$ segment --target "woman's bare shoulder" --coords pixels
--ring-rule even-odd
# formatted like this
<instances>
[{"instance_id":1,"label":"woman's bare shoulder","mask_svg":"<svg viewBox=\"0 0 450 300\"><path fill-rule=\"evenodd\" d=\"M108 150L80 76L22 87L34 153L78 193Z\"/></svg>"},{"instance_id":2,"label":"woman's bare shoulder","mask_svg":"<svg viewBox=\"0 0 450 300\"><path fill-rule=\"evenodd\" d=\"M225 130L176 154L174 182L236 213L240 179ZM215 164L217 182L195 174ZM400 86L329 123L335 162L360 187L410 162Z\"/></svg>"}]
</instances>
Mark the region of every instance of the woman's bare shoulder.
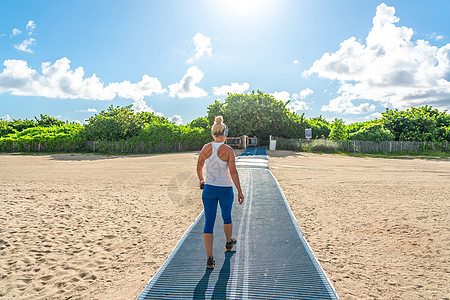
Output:
<instances>
[{"instance_id":1,"label":"woman's bare shoulder","mask_svg":"<svg viewBox=\"0 0 450 300\"><path fill-rule=\"evenodd\" d=\"M208 143L203 146L201 151L200 152L199 157L204 158L202 159L207 159L212 153L212 145L209 143Z\"/></svg>"},{"instance_id":2,"label":"woman's bare shoulder","mask_svg":"<svg viewBox=\"0 0 450 300\"><path fill-rule=\"evenodd\" d=\"M208 149L212 149L212 147L211 143L208 143L203 146L201 151L208 150Z\"/></svg>"},{"instance_id":3,"label":"woman's bare shoulder","mask_svg":"<svg viewBox=\"0 0 450 300\"><path fill-rule=\"evenodd\" d=\"M221 149L223 149L223 153L227 153L225 154L229 157L227 158L234 158L235 154L234 153L234 149L230 146L225 144L221 146Z\"/></svg>"}]
</instances>

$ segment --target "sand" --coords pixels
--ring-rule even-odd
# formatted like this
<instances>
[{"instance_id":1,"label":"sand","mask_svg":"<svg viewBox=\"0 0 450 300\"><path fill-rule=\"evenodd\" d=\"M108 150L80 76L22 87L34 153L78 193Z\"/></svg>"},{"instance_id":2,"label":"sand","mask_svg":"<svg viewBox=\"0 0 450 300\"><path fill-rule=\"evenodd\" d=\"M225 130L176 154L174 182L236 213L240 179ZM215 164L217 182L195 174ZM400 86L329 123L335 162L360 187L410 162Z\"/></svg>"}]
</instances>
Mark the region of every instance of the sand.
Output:
<instances>
[{"instance_id":1,"label":"sand","mask_svg":"<svg viewBox=\"0 0 450 300\"><path fill-rule=\"evenodd\" d=\"M443 161L435 160L362 158L279 151L271 153L269 163L287 198L306 238L342 299L449 299L450 293L450 160Z\"/></svg>"},{"instance_id":2,"label":"sand","mask_svg":"<svg viewBox=\"0 0 450 300\"><path fill-rule=\"evenodd\" d=\"M195 171L197 152L128 156L106 156L81 154L29 155L0 154L0 297L23 299L133 299L152 276L202 209ZM342 299L441 299L449 297L450 239L450 161L359 158L328 155L297 153L286 151L272 151L269 160L271 169L279 181L308 241Z\"/></svg>"},{"instance_id":3,"label":"sand","mask_svg":"<svg viewBox=\"0 0 450 300\"><path fill-rule=\"evenodd\" d=\"M201 211L202 207L195 173L196 155L192 153L111 157L95 155L67 154L34 156L0 155L0 250L0 296L10 299L134 299L174 247L189 226Z\"/></svg>"}]
</instances>

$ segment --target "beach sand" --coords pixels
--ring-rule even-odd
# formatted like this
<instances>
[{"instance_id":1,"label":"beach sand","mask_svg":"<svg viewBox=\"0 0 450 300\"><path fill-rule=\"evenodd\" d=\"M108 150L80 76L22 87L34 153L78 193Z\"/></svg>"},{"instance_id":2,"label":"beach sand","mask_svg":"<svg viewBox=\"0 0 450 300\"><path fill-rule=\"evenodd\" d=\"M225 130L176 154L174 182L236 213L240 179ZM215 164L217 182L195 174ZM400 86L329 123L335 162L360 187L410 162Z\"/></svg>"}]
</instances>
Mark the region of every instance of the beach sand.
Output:
<instances>
[{"instance_id":1,"label":"beach sand","mask_svg":"<svg viewBox=\"0 0 450 300\"><path fill-rule=\"evenodd\" d=\"M127 156L104 156L88 154L22 155L0 154L0 297L8 299L134 299L172 250L186 230L202 210L201 197L195 172L197 152ZM450 161L361 158L280 151L269 151L270 168L278 180L309 243L342 299L441 299L449 297L450 235Z\"/></svg>"},{"instance_id":2,"label":"beach sand","mask_svg":"<svg viewBox=\"0 0 450 300\"><path fill-rule=\"evenodd\" d=\"M196 155L192 152L186 153L110 157L97 155L67 154L27 156L17 155L0 155L0 197L1 201L0 220L0 295L8 299L111 299L134 299L175 246L186 230L202 210L201 193L195 173Z\"/></svg>"},{"instance_id":3,"label":"beach sand","mask_svg":"<svg viewBox=\"0 0 450 300\"><path fill-rule=\"evenodd\" d=\"M271 170L279 182L306 238L314 252L342 299L448 299L450 294L450 161L345 157L336 155L301 153L286 151L270 152L269 163Z\"/></svg>"}]
</instances>

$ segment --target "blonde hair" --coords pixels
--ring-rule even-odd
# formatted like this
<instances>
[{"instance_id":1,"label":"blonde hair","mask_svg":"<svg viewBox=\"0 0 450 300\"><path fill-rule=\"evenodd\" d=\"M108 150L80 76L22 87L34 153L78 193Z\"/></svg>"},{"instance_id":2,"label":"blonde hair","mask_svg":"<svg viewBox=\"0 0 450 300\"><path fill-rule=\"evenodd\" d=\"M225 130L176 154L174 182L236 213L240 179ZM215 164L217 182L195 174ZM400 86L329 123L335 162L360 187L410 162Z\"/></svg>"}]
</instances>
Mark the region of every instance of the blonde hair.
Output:
<instances>
[{"instance_id":1,"label":"blonde hair","mask_svg":"<svg viewBox=\"0 0 450 300\"><path fill-rule=\"evenodd\" d=\"M212 135L217 137L222 136L224 135L224 131L228 128L227 127L223 122L223 117L221 116L216 116L214 123L214 124L211 129Z\"/></svg>"}]
</instances>

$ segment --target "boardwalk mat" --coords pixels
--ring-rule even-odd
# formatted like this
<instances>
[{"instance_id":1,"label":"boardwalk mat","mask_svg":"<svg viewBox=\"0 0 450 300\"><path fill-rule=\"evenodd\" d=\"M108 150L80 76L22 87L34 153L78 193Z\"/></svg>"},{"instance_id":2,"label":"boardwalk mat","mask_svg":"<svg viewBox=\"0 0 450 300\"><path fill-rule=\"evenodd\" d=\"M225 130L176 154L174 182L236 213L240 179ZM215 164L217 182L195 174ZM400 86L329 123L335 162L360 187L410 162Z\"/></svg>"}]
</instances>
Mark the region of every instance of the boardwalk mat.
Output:
<instances>
[{"instance_id":1,"label":"boardwalk mat","mask_svg":"<svg viewBox=\"0 0 450 300\"><path fill-rule=\"evenodd\" d=\"M216 267L212 270L206 270L206 254L203 242L203 233L204 217L203 212L188 230L172 253L136 299L338 299L336 292L317 261L303 236L282 192L276 180L268 169L257 165L249 164L238 164L239 174L245 197L244 205L240 205L235 201L232 214L233 222L233 236L237 237L238 242L233 252L224 252L225 241L219 207L214 230L215 235L213 252L216 260ZM254 155L244 155L238 158L248 160L252 158L259 161L264 157L267 165L267 156L264 147L247 150Z\"/></svg>"}]
</instances>

